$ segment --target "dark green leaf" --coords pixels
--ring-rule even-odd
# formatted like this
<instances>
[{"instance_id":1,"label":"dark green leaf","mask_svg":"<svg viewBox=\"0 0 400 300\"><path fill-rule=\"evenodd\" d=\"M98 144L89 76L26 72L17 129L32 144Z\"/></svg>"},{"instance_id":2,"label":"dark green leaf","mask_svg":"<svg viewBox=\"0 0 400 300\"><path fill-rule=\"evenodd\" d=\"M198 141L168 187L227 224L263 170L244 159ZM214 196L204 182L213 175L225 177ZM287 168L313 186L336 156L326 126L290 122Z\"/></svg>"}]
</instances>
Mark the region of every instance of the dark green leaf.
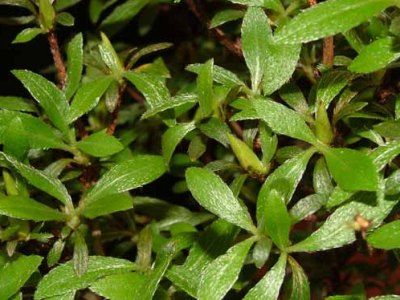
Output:
<instances>
[{"instance_id":1,"label":"dark green leaf","mask_svg":"<svg viewBox=\"0 0 400 300\"><path fill-rule=\"evenodd\" d=\"M124 148L117 138L108 134L104 131L100 131L89 136L80 141L77 145L78 149L79 149L88 154L95 157L103 157L110 156L121 151Z\"/></svg>"},{"instance_id":2,"label":"dark green leaf","mask_svg":"<svg viewBox=\"0 0 400 300\"><path fill-rule=\"evenodd\" d=\"M111 71L115 77L119 78L121 76L124 71L124 68L122 63L119 58L119 57L110 41L107 36L103 33L101 33L101 36L102 42L99 46L99 50L101 57L103 61Z\"/></svg>"},{"instance_id":3,"label":"dark green leaf","mask_svg":"<svg viewBox=\"0 0 400 300\"><path fill-rule=\"evenodd\" d=\"M200 125L199 126L200 131L206 135L207 136L217 141L226 147L228 147L229 143L228 134L232 133L231 132L229 128L226 123L225 123L218 118L210 118L207 122Z\"/></svg>"},{"instance_id":4,"label":"dark green leaf","mask_svg":"<svg viewBox=\"0 0 400 300\"><path fill-rule=\"evenodd\" d=\"M323 104L324 107L327 108L331 102L349 82L351 78L351 74L349 72L341 70L333 70L323 74L321 78L318 83L317 92L317 101Z\"/></svg>"},{"instance_id":5,"label":"dark green leaf","mask_svg":"<svg viewBox=\"0 0 400 300\"><path fill-rule=\"evenodd\" d=\"M197 80L197 93L198 93L200 109L203 117L209 116L213 112L215 104L214 102L213 87L213 77L212 79L213 71L213 60L210 60L204 64L200 65L199 74Z\"/></svg>"},{"instance_id":6,"label":"dark green leaf","mask_svg":"<svg viewBox=\"0 0 400 300\"><path fill-rule=\"evenodd\" d=\"M284 101L288 105L296 111L300 113L307 122L312 122L314 121L311 115L309 107L304 96L302 92L297 85L296 85L292 83L287 83L280 89L279 94Z\"/></svg>"},{"instance_id":7,"label":"dark green leaf","mask_svg":"<svg viewBox=\"0 0 400 300\"><path fill-rule=\"evenodd\" d=\"M15 111L36 112L36 107L32 104L30 100L24 98L12 96L0 96L0 109L12 110Z\"/></svg>"},{"instance_id":8,"label":"dark green leaf","mask_svg":"<svg viewBox=\"0 0 400 300\"><path fill-rule=\"evenodd\" d=\"M287 254L283 253L280 256L278 261L264 276L246 295L243 300L256 300L260 299L267 300L274 300L278 299L280 289L285 275L285 271L287 258Z\"/></svg>"},{"instance_id":9,"label":"dark green leaf","mask_svg":"<svg viewBox=\"0 0 400 300\"><path fill-rule=\"evenodd\" d=\"M0 195L0 215L5 215L9 217L25 220L42 221L56 220L60 221L65 220L66 216L59 211L51 208L41 203L29 198L22 196L17 195L15 196L4 196Z\"/></svg>"},{"instance_id":10,"label":"dark green leaf","mask_svg":"<svg viewBox=\"0 0 400 300\"><path fill-rule=\"evenodd\" d=\"M234 246L227 251L226 254L220 256L209 264L202 273L199 287L197 295L197 299L202 300L218 300L222 299L234 284L238 277L247 254L255 239L250 238Z\"/></svg>"},{"instance_id":11,"label":"dark green leaf","mask_svg":"<svg viewBox=\"0 0 400 300\"><path fill-rule=\"evenodd\" d=\"M243 11L239 10L231 9L228 9L220 11L214 15L211 21L211 23L209 27L212 28L217 27L226 23L232 21L242 18L244 15Z\"/></svg>"},{"instance_id":12,"label":"dark green leaf","mask_svg":"<svg viewBox=\"0 0 400 300\"><path fill-rule=\"evenodd\" d=\"M69 108L68 103L63 93L51 82L40 75L27 70L15 70L11 72L23 83L26 88L47 113L49 118L55 126L61 130L65 134L68 132L67 117L69 113Z\"/></svg>"},{"instance_id":13,"label":"dark green leaf","mask_svg":"<svg viewBox=\"0 0 400 300\"><path fill-rule=\"evenodd\" d=\"M340 32L344 32L360 24L381 11L390 6L397 4L396 0L333 0L324 2L305 10L299 14L283 27L276 35L276 42L291 44L305 43L336 34Z\"/></svg>"},{"instance_id":14,"label":"dark green leaf","mask_svg":"<svg viewBox=\"0 0 400 300\"><path fill-rule=\"evenodd\" d=\"M310 286L307 277L302 268L291 256L288 256L288 261L292 271L292 284L291 291L290 300L309 300L310 298Z\"/></svg>"},{"instance_id":15,"label":"dark green leaf","mask_svg":"<svg viewBox=\"0 0 400 300\"><path fill-rule=\"evenodd\" d=\"M73 39L68 43L67 52L67 74L65 90L65 94L67 99L71 99L71 98L78 88L81 78L83 67L83 37L82 33L78 33L80 34L75 35Z\"/></svg>"},{"instance_id":16,"label":"dark green leaf","mask_svg":"<svg viewBox=\"0 0 400 300\"><path fill-rule=\"evenodd\" d=\"M52 247L48 253L47 256L46 261L47 259L47 265L50 267L54 266L60 259L65 246L65 242L61 239L59 239L55 241Z\"/></svg>"},{"instance_id":17,"label":"dark green leaf","mask_svg":"<svg viewBox=\"0 0 400 300\"><path fill-rule=\"evenodd\" d=\"M73 237L72 236L74 246L73 255L73 267L75 272L78 277L80 277L86 273L88 269L88 264L89 256L88 249L82 230L79 229L74 232Z\"/></svg>"},{"instance_id":18,"label":"dark green leaf","mask_svg":"<svg viewBox=\"0 0 400 300\"><path fill-rule=\"evenodd\" d=\"M209 170L200 168L189 168L186 172L186 178L188 187L194 197L203 207L222 218L238 226L251 232L256 232L254 225L248 212L240 203L226 184L222 180L222 179ZM211 190L210 187L214 187Z\"/></svg>"},{"instance_id":19,"label":"dark green leaf","mask_svg":"<svg viewBox=\"0 0 400 300\"><path fill-rule=\"evenodd\" d=\"M88 269L86 273L79 278L75 273L72 260L51 270L40 282L35 293L35 299L39 300L62 295L71 292L86 288L99 279L106 276L135 270L136 266L135 264L127 260L119 259L110 257L94 256L90 256L88 263Z\"/></svg>"},{"instance_id":20,"label":"dark green leaf","mask_svg":"<svg viewBox=\"0 0 400 300\"><path fill-rule=\"evenodd\" d=\"M390 250L400 248L400 221L394 221L384 225L371 233L367 236L367 240L370 245L375 248L380 249Z\"/></svg>"},{"instance_id":21,"label":"dark green leaf","mask_svg":"<svg viewBox=\"0 0 400 300\"><path fill-rule=\"evenodd\" d=\"M69 27L74 25L75 21L75 20L74 16L69 13L65 12L60 12L62 13L57 14L56 18L56 22L64 26L65 26Z\"/></svg>"},{"instance_id":22,"label":"dark green leaf","mask_svg":"<svg viewBox=\"0 0 400 300\"><path fill-rule=\"evenodd\" d=\"M328 199L326 195L322 194L311 194L299 200L290 210L290 215L292 218L292 223L296 223L304 219L314 213L318 211L322 206L326 204Z\"/></svg>"},{"instance_id":23,"label":"dark green leaf","mask_svg":"<svg viewBox=\"0 0 400 300\"><path fill-rule=\"evenodd\" d=\"M131 159L122 162L116 165L103 175L93 188L93 189L89 191L85 198L84 202L87 206L92 202L103 198L108 195L120 193L136 188L140 187L159 178L165 171L165 166L163 158L159 156L147 155L138 155Z\"/></svg>"},{"instance_id":24,"label":"dark green leaf","mask_svg":"<svg viewBox=\"0 0 400 300\"><path fill-rule=\"evenodd\" d=\"M20 290L20 289L30 277L37 269L41 263L42 257L34 255L30 256L20 256L12 260L3 266L0 270L0 299L8 299Z\"/></svg>"}]
</instances>

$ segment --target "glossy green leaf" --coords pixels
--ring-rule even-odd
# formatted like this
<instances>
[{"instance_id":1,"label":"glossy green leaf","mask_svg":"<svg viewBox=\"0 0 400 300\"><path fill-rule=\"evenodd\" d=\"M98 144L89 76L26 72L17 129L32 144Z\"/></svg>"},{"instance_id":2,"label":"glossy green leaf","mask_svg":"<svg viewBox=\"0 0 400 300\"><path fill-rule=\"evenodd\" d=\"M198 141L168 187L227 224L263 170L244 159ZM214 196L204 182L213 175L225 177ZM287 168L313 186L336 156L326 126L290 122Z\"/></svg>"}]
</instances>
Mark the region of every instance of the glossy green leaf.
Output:
<instances>
[{"instance_id":1,"label":"glossy green leaf","mask_svg":"<svg viewBox=\"0 0 400 300\"><path fill-rule=\"evenodd\" d=\"M258 196L257 205L257 220L259 225L264 223L263 218L264 218L266 209L265 208L269 193L274 189L278 189L280 193L284 193L285 199L285 203L289 203L306 169L308 162L313 154L314 154L316 150L310 149L303 152L291 159L287 161L279 167L272 173L268 177L261 189Z\"/></svg>"},{"instance_id":2,"label":"glossy green leaf","mask_svg":"<svg viewBox=\"0 0 400 300\"><path fill-rule=\"evenodd\" d=\"M333 70L323 74L321 78L318 83L317 92L317 101L323 104L324 107L327 108L331 102L341 91L349 82L351 78L351 74L346 71L340 70Z\"/></svg>"},{"instance_id":3,"label":"glossy green leaf","mask_svg":"<svg viewBox=\"0 0 400 300\"><path fill-rule=\"evenodd\" d=\"M255 239L250 238L234 246L227 251L226 254L220 256L209 264L202 273L199 288L197 295L197 299L202 300L218 300L222 299L234 284L238 277L247 254Z\"/></svg>"},{"instance_id":4,"label":"glossy green leaf","mask_svg":"<svg viewBox=\"0 0 400 300\"><path fill-rule=\"evenodd\" d=\"M395 170L385 181L385 195L395 195L399 193L400 193L400 170Z\"/></svg>"},{"instance_id":5,"label":"glossy green leaf","mask_svg":"<svg viewBox=\"0 0 400 300\"><path fill-rule=\"evenodd\" d=\"M283 105L270 100L261 99L253 100L253 106L257 114L258 118L266 122L268 125L275 133L288 136L297 139L305 141L311 144L315 144L317 140L311 130L307 125L301 115L294 111L288 108Z\"/></svg>"},{"instance_id":6,"label":"glossy green leaf","mask_svg":"<svg viewBox=\"0 0 400 300\"><path fill-rule=\"evenodd\" d=\"M77 145L78 149L92 156L97 157L103 157L110 156L119 152L124 148L117 138L108 134L104 131L100 131L89 136L80 141Z\"/></svg>"},{"instance_id":7,"label":"glossy green leaf","mask_svg":"<svg viewBox=\"0 0 400 300\"><path fill-rule=\"evenodd\" d=\"M39 5L40 17L40 22L41 24L47 32L50 31L53 27L55 16L55 11L52 5L52 1L50 0L39 0Z\"/></svg>"},{"instance_id":8,"label":"glossy green leaf","mask_svg":"<svg viewBox=\"0 0 400 300\"><path fill-rule=\"evenodd\" d=\"M26 28L20 32L18 34L12 42L14 44L21 43L25 43L30 41L40 34L44 33L42 32L44 31L40 28L35 27L31 28Z\"/></svg>"},{"instance_id":9,"label":"glossy green leaf","mask_svg":"<svg viewBox=\"0 0 400 300\"><path fill-rule=\"evenodd\" d=\"M59 200L64 204L72 204L72 199L64 185L57 179L49 176L42 171L35 169L32 167L24 164L5 154L0 151L0 157L5 160L8 164L25 178L30 184L54 197Z\"/></svg>"},{"instance_id":10,"label":"glossy green leaf","mask_svg":"<svg viewBox=\"0 0 400 300\"><path fill-rule=\"evenodd\" d=\"M277 262L264 276L246 295L243 300L256 300L261 299L270 300L274 300L278 299L280 289L285 275L285 271L287 258L287 254L282 253L279 258Z\"/></svg>"},{"instance_id":11,"label":"glossy green leaf","mask_svg":"<svg viewBox=\"0 0 400 300\"><path fill-rule=\"evenodd\" d=\"M320 158L316 163L314 168L313 175L313 183L314 191L319 194L330 195L332 192L334 188L333 186L331 177L324 159Z\"/></svg>"},{"instance_id":12,"label":"glossy green leaf","mask_svg":"<svg viewBox=\"0 0 400 300\"><path fill-rule=\"evenodd\" d=\"M4 265L0 267L0 299L8 299L18 292L20 289L30 277L37 269L41 263L42 257L34 255L28 256L22 256L22 255L12 259Z\"/></svg>"},{"instance_id":13,"label":"glossy green leaf","mask_svg":"<svg viewBox=\"0 0 400 300\"><path fill-rule=\"evenodd\" d=\"M386 295L382 296L378 296L370 298L369 300L399 300L400 298L400 296L398 295Z\"/></svg>"},{"instance_id":14,"label":"glossy green leaf","mask_svg":"<svg viewBox=\"0 0 400 300\"><path fill-rule=\"evenodd\" d=\"M101 23L101 27L105 29L108 33L113 34L117 32L121 29L136 15L151 1L149 0L128 0L123 3L115 8Z\"/></svg>"},{"instance_id":15,"label":"glossy green leaf","mask_svg":"<svg viewBox=\"0 0 400 300\"><path fill-rule=\"evenodd\" d=\"M146 285L148 279L143 275L136 272L127 272L125 273L112 275L102 278L95 282L90 285L90 290L106 298L111 300L128 299L143 299L140 293L140 288Z\"/></svg>"},{"instance_id":16,"label":"glossy green leaf","mask_svg":"<svg viewBox=\"0 0 400 300\"><path fill-rule=\"evenodd\" d=\"M83 207L82 213L85 217L90 218L94 218L100 216L107 215L119 211L127 210L133 208L133 202L132 197L126 194L113 194L103 197L91 202Z\"/></svg>"},{"instance_id":17,"label":"glossy green leaf","mask_svg":"<svg viewBox=\"0 0 400 300\"><path fill-rule=\"evenodd\" d=\"M377 71L384 68L392 62L400 57L400 48L396 45L394 37L387 37L375 41L365 47L361 50L359 54L353 61L349 67L350 71L358 73L369 73Z\"/></svg>"},{"instance_id":18,"label":"glossy green leaf","mask_svg":"<svg viewBox=\"0 0 400 300\"><path fill-rule=\"evenodd\" d=\"M24 160L29 149L29 140L27 136L27 133L25 129L21 119L17 117L12 120L8 125L8 126L4 132L4 137L3 135L4 142L3 147L3 151L8 154L19 160Z\"/></svg>"},{"instance_id":19,"label":"glossy green leaf","mask_svg":"<svg viewBox=\"0 0 400 300\"><path fill-rule=\"evenodd\" d=\"M116 165L106 172L88 193L85 198L84 202L87 206L92 202L97 201L109 195L120 193L136 188L140 187L159 178L165 171L165 166L163 158L159 156L147 155L138 155L129 160L124 161Z\"/></svg>"},{"instance_id":20,"label":"glossy green leaf","mask_svg":"<svg viewBox=\"0 0 400 300\"><path fill-rule=\"evenodd\" d=\"M242 35L242 48L247 67L250 70L251 76L252 89L254 93L258 90L262 80L265 62L267 61L265 56L267 52L266 46L268 42L268 36L271 35L270 29L268 25L268 19L262 9L254 7L249 7L243 19L242 30L241 37Z\"/></svg>"},{"instance_id":21,"label":"glossy green leaf","mask_svg":"<svg viewBox=\"0 0 400 300\"><path fill-rule=\"evenodd\" d=\"M171 109L182 107L186 105L191 105L197 102L197 95L193 93L184 93L182 94L178 94L173 97L168 101L157 104L149 109L142 115L142 119L145 119L160 113L168 110Z\"/></svg>"},{"instance_id":22,"label":"glossy green leaf","mask_svg":"<svg viewBox=\"0 0 400 300\"><path fill-rule=\"evenodd\" d=\"M255 232L256 230L248 212L240 203L226 184L222 180L222 179L209 170L200 168L189 168L186 172L187 185L193 196L203 207L222 218L238 226L251 232ZM210 187L214 187L211 190Z\"/></svg>"},{"instance_id":23,"label":"glossy green leaf","mask_svg":"<svg viewBox=\"0 0 400 300\"><path fill-rule=\"evenodd\" d=\"M206 150L206 146L201 137L199 136L195 136L190 142L188 149L188 154L191 161L195 161L201 157L205 152Z\"/></svg>"},{"instance_id":24,"label":"glossy green leaf","mask_svg":"<svg viewBox=\"0 0 400 300\"><path fill-rule=\"evenodd\" d=\"M400 221L394 221L384 225L371 233L367 236L367 240L370 245L375 248L389 250L396 249L400 248Z\"/></svg>"},{"instance_id":25,"label":"glossy green leaf","mask_svg":"<svg viewBox=\"0 0 400 300\"><path fill-rule=\"evenodd\" d=\"M389 121L381 122L373 127L376 132L382 136L386 138L393 139L400 139L400 120L393 120Z\"/></svg>"},{"instance_id":26,"label":"glossy green leaf","mask_svg":"<svg viewBox=\"0 0 400 300\"><path fill-rule=\"evenodd\" d=\"M238 78L236 74L230 71L219 66L214 64L212 70L213 74L212 75L214 81L229 88L232 88L236 86L245 86L245 84ZM191 64L186 67L186 70L199 74L201 66L203 65L200 64Z\"/></svg>"},{"instance_id":27,"label":"glossy green leaf","mask_svg":"<svg viewBox=\"0 0 400 300\"><path fill-rule=\"evenodd\" d=\"M30 100L24 98L12 96L0 96L0 109L10 110L15 111L36 112L36 108Z\"/></svg>"},{"instance_id":28,"label":"glossy green leaf","mask_svg":"<svg viewBox=\"0 0 400 300\"><path fill-rule=\"evenodd\" d=\"M99 279L110 275L117 274L134 270L136 268L135 264L127 260L110 257L94 256L89 256L88 269L86 273L79 277L75 273L72 260L51 270L40 282L35 293L35 299L39 300L62 295L71 292L86 288Z\"/></svg>"},{"instance_id":29,"label":"glossy green leaf","mask_svg":"<svg viewBox=\"0 0 400 300\"><path fill-rule=\"evenodd\" d=\"M74 25L75 21L75 20L74 16L69 13L65 12L60 12L62 13L57 14L55 20L58 24L69 27Z\"/></svg>"},{"instance_id":30,"label":"glossy green leaf","mask_svg":"<svg viewBox=\"0 0 400 300\"><path fill-rule=\"evenodd\" d=\"M113 78L109 76L105 76L83 84L77 91L72 101L68 119L69 124L74 121L81 116L86 113L93 109L97 104L112 82L113 82Z\"/></svg>"},{"instance_id":31,"label":"glossy green leaf","mask_svg":"<svg viewBox=\"0 0 400 300\"><path fill-rule=\"evenodd\" d=\"M69 108L68 103L63 93L51 82L40 75L27 70L15 70L11 72L21 81L24 86L38 103L43 107L52 123L65 134L68 132L67 117L69 113Z\"/></svg>"},{"instance_id":32,"label":"glossy green leaf","mask_svg":"<svg viewBox=\"0 0 400 300\"><path fill-rule=\"evenodd\" d=\"M378 171L382 170L386 164L387 164L391 161L399 154L400 154L400 142L398 141L394 141L378 147L373 150L369 155L371 158Z\"/></svg>"},{"instance_id":33,"label":"glossy green leaf","mask_svg":"<svg viewBox=\"0 0 400 300\"><path fill-rule=\"evenodd\" d=\"M126 72L124 75L126 79L128 79L144 96L151 109L159 106L170 101L171 97L169 92L162 79L158 76L152 75L153 74L130 72Z\"/></svg>"},{"instance_id":34,"label":"glossy green leaf","mask_svg":"<svg viewBox=\"0 0 400 300\"><path fill-rule=\"evenodd\" d=\"M288 256L288 261L292 271L292 284L291 289L290 300L309 300L310 298L310 285L306 275L304 271L300 265L290 256Z\"/></svg>"},{"instance_id":35,"label":"glossy green leaf","mask_svg":"<svg viewBox=\"0 0 400 300\"><path fill-rule=\"evenodd\" d=\"M50 267L54 266L60 259L65 246L65 242L61 239L59 239L55 241L52 247L48 253L46 258L47 264Z\"/></svg>"},{"instance_id":36,"label":"glossy green leaf","mask_svg":"<svg viewBox=\"0 0 400 300\"><path fill-rule=\"evenodd\" d=\"M291 220L286 207L285 202L281 194L276 190L272 189L265 200L265 204L264 208L265 210L263 218L264 222L263 224L268 235L277 246L282 250L289 245L289 233L291 225Z\"/></svg>"},{"instance_id":37,"label":"glossy green leaf","mask_svg":"<svg viewBox=\"0 0 400 300\"><path fill-rule=\"evenodd\" d=\"M366 191L376 191L378 183L378 172L371 158L361 152L352 149L340 148L330 148L323 151L329 170L333 177L340 187L346 190L353 191L361 190Z\"/></svg>"},{"instance_id":38,"label":"glossy green leaf","mask_svg":"<svg viewBox=\"0 0 400 300\"><path fill-rule=\"evenodd\" d=\"M89 257L88 248L82 230L78 229L74 233L72 237L74 247L73 252L73 267L75 272L78 277L80 277L86 273L88 269L88 263Z\"/></svg>"},{"instance_id":39,"label":"glossy green leaf","mask_svg":"<svg viewBox=\"0 0 400 300\"><path fill-rule=\"evenodd\" d=\"M71 99L71 98L78 88L81 78L83 67L83 37L82 33L78 33L80 34L75 35L72 39L68 44L67 51L67 74L65 90L65 95L67 99Z\"/></svg>"},{"instance_id":40,"label":"glossy green leaf","mask_svg":"<svg viewBox=\"0 0 400 300\"><path fill-rule=\"evenodd\" d=\"M107 36L103 33L101 31L101 36L102 42L99 46L99 50L101 57L103 61L111 71L115 77L119 78L120 77L124 70L123 64L122 63L119 58L119 57L110 41Z\"/></svg>"},{"instance_id":41,"label":"glossy green leaf","mask_svg":"<svg viewBox=\"0 0 400 300\"><path fill-rule=\"evenodd\" d=\"M275 154L277 149L278 143L278 138L265 123L260 123L259 126L259 134L262 153L262 163L267 164L271 161Z\"/></svg>"},{"instance_id":42,"label":"glossy green leaf","mask_svg":"<svg viewBox=\"0 0 400 300\"><path fill-rule=\"evenodd\" d=\"M211 118L205 123L201 124L198 126L201 132L207 136L217 141L226 147L228 147L229 143L229 141L228 136L231 132L227 124L218 118Z\"/></svg>"},{"instance_id":43,"label":"glossy green leaf","mask_svg":"<svg viewBox=\"0 0 400 300\"><path fill-rule=\"evenodd\" d=\"M139 50L130 58L128 63L126 63L126 69L128 70L132 68L139 59L147 55L172 47L174 45L171 43L156 43L158 44L153 44L142 48Z\"/></svg>"},{"instance_id":44,"label":"glossy green leaf","mask_svg":"<svg viewBox=\"0 0 400 300\"><path fill-rule=\"evenodd\" d=\"M228 9L220 11L214 15L211 21L210 28L214 28L222 25L228 22L236 20L242 18L244 15L243 11L239 10L231 9Z\"/></svg>"},{"instance_id":45,"label":"glossy green leaf","mask_svg":"<svg viewBox=\"0 0 400 300\"><path fill-rule=\"evenodd\" d=\"M330 0L319 4L305 10L299 14L286 24L276 35L276 42L291 44L305 43L336 34L340 32L344 32L360 24L390 6L397 4L397 0Z\"/></svg>"},{"instance_id":46,"label":"glossy green leaf","mask_svg":"<svg viewBox=\"0 0 400 300\"><path fill-rule=\"evenodd\" d=\"M225 253L234 240L238 232L238 228L227 222L221 219L218 219L214 222L203 231L200 236L191 249L184 264L182 265L175 265L170 268L167 273L167 277L176 285L183 289L187 293L193 297L196 298L202 270L206 268L212 260Z\"/></svg>"},{"instance_id":47,"label":"glossy green leaf","mask_svg":"<svg viewBox=\"0 0 400 300\"><path fill-rule=\"evenodd\" d=\"M166 165L168 165L177 146L183 139L187 134L195 129L195 125L192 121L191 123L184 123L178 124L170 128L163 134L162 139L162 149L163 155Z\"/></svg>"},{"instance_id":48,"label":"glossy green leaf","mask_svg":"<svg viewBox=\"0 0 400 300\"><path fill-rule=\"evenodd\" d=\"M66 216L59 211L51 208L41 203L29 198L22 196L17 195L15 196L0 196L0 215L4 215L10 217L24 220L43 221L56 220L60 221L65 220Z\"/></svg>"},{"instance_id":49,"label":"glossy green leaf","mask_svg":"<svg viewBox=\"0 0 400 300\"><path fill-rule=\"evenodd\" d=\"M271 253L271 251L273 244L270 238L264 237L263 237L256 241L256 242L252 252L252 257L254 261L255 266L258 268L262 268L268 259Z\"/></svg>"},{"instance_id":50,"label":"glossy green leaf","mask_svg":"<svg viewBox=\"0 0 400 300\"><path fill-rule=\"evenodd\" d=\"M32 3L28 0L1 0L0 3L0 5L4 5L15 6L25 8L29 10L30 12L34 13L36 10L34 4Z\"/></svg>"},{"instance_id":51,"label":"glossy green leaf","mask_svg":"<svg viewBox=\"0 0 400 300\"><path fill-rule=\"evenodd\" d=\"M204 64L202 64L200 68L199 73L197 80L197 93L198 93L200 109L203 117L209 116L213 112L214 106L213 84L213 80L212 76L213 72L213 60L210 60Z\"/></svg>"},{"instance_id":52,"label":"glossy green leaf","mask_svg":"<svg viewBox=\"0 0 400 300\"><path fill-rule=\"evenodd\" d=\"M313 122L313 119L311 115L309 107L305 98L302 92L298 86L292 83L287 83L279 90L279 94L285 103L295 110L296 111L300 113L307 122Z\"/></svg>"}]
</instances>

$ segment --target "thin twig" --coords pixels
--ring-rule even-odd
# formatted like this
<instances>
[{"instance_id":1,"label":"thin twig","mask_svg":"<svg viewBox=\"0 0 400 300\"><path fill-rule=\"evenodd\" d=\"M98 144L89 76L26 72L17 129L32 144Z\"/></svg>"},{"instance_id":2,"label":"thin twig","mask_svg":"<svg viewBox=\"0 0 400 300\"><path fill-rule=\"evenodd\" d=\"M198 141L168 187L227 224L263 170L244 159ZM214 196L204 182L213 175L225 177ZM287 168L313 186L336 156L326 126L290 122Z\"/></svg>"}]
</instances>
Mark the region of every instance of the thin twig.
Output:
<instances>
[{"instance_id":1,"label":"thin twig","mask_svg":"<svg viewBox=\"0 0 400 300\"><path fill-rule=\"evenodd\" d=\"M185 0L189 8L199 21L206 26L211 34L215 37L218 42L222 45L230 52L235 55L239 57L243 57L243 55L240 43L232 41L221 29L217 28L209 28L210 22L204 10L200 4L199 0Z\"/></svg>"},{"instance_id":2,"label":"thin twig","mask_svg":"<svg viewBox=\"0 0 400 300\"><path fill-rule=\"evenodd\" d=\"M66 79L66 70L64 62L62 58L58 42L57 36L54 30L52 30L47 33L47 37L55 66L57 71L57 75L61 89L63 89L65 85Z\"/></svg>"},{"instance_id":3,"label":"thin twig","mask_svg":"<svg viewBox=\"0 0 400 300\"><path fill-rule=\"evenodd\" d=\"M120 109L122 102L122 97L125 91L127 85L126 84L122 84L124 85L120 86L116 101L116 104L111 116L111 120L107 128L107 132L109 135L113 135L115 131L117 125L117 121L119 114Z\"/></svg>"}]
</instances>

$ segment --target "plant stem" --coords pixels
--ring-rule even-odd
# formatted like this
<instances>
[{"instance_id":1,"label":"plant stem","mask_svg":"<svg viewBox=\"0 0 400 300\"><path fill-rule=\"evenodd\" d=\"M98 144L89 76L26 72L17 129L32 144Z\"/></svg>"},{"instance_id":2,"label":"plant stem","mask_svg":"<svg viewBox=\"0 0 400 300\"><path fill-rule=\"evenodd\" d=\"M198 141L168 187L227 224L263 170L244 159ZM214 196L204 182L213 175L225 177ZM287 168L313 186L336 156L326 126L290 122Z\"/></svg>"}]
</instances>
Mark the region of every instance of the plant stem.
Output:
<instances>
[{"instance_id":1,"label":"plant stem","mask_svg":"<svg viewBox=\"0 0 400 300\"><path fill-rule=\"evenodd\" d=\"M52 30L47 33L47 38L49 43L51 54L52 52L53 59L56 69L60 87L63 89L65 85L66 79L66 70L64 62L62 58L58 42L57 36L54 30Z\"/></svg>"},{"instance_id":2,"label":"plant stem","mask_svg":"<svg viewBox=\"0 0 400 300\"><path fill-rule=\"evenodd\" d=\"M127 86L126 83L125 83L120 86L118 95L116 101L116 103L114 111L112 113L111 120L107 128L107 132L109 135L113 135L115 131L117 125L117 121L122 101L122 97L124 93Z\"/></svg>"},{"instance_id":3,"label":"plant stem","mask_svg":"<svg viewBox=\"0 0 400 300\"><path fill-rule=\"evenodd\" d=\"M323 64L330 68L331 67L333 66L334 60L334 38L332 37L328 37L323 40Z\"/></svg>"}]
</instances>

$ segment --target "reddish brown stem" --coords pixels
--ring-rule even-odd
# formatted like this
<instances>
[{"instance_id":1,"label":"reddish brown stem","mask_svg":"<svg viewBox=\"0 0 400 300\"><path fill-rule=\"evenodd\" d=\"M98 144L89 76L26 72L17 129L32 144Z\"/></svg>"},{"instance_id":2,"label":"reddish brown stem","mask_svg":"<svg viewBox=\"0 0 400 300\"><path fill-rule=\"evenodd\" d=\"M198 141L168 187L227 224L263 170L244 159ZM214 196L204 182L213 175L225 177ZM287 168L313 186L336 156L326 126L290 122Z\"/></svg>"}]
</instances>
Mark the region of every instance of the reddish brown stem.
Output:
<instances>
[{"instance_id":1,"label":"reddish brown stem","mask_svg":"<svg viewBox=\"0 0 400 300\"><path fill-rule=\"evenodd\" d=\"M323 64L327 66L328 67L332 67L334 62L334 38L332 37L328 37L323 40Z\"/></svg>"},{"instance_id":2,"label":"reddish brown stem","mask_svg":"<svg viewBox=\"0 0 400 300\"><path fill-rule=\"evenodd\" d=\"M120 87L119 92L116 101L116 103L114 111L113 111L111 116L111 120L109 124L107 129L107 133L110 135L113 135L115 131L117 125L117 121L119 114L120 108L122 101L122 97L124 93L126 88L126 84L124 84Z\"/></svg>"},{"instance_id":3,"label":"reddish brown stem","mask_svg":"<svg viewBox=\"0 0 400 300\"><path fill-rule=\"evenodd\" d=\"M64 88L66 80L66 70L64 62L62 58L58 42L57 36L55 32L55 31L52 30L47 33L47 38L49 43L51 54L52 52L53 59L56 69L60 87Z\"/></svg>"},{"instance_id":4,"label":"reddish brown stem","mask_svg":"<svg viewBox=\"0 0 400 300\"><path fill-rule=\"evenodd\" d=\"M230 52L235 55L239 57L243 57L243 55L240 43L232 41L227 36L221 29L217 28L209 28L210 22L206 14L199 1L195 0L186 0L187 5L192 12L203 25L207 27L211 35L214 36L217 41L222 45Z\"/></svg>"}]
</instances>

